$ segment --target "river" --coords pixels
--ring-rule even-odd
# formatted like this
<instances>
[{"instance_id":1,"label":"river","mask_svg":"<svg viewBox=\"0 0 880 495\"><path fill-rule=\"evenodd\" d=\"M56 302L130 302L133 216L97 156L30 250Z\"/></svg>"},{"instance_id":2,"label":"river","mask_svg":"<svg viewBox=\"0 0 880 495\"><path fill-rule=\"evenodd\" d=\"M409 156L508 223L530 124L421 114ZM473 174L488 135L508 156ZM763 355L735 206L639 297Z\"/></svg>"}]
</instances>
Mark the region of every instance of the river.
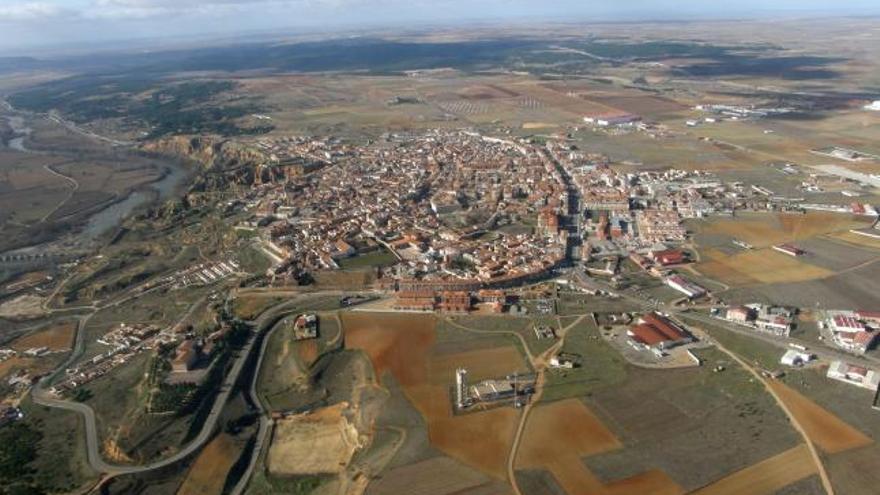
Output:
<instances>
[{"instance_id":1,"label":"river","mask_svg":"<svg viewBox=\"0 0 880 495\"><path fill-rule=\"evenodd\" d=\"M7 121L17 136L8 142L8 147L14 150L22 152L26 152L28 151L24 144L25 139L29 136L32 130L31 128L26 126L22 117L16 116L7 117Z\"/></svg>"},{"instance_id":2,"label":"river","mask_svg":"<svg viewBox=\"0 0 880 495\"><path fill-rule=\"evenodd\" d=\"M79 240L89 243L95 240L101 235L121 224L123 220L138 208L150 202L158 195L158 201L164 201L172 197L187 177L187 173L181 165L175 164L166 164L164 168L164 174L161 179L148 185L153 191L139 190L133 191L120 201L111 204L91 216L83 228L77 235ZM7 116L6 119L16 136L7 143L9 148L24 153L33 153L26 146L26 140L33 130L26 125L24 118L20 116Z\"/></svg>"},{"instance_id":3,"label":"river","mask_svg":"<svg viewBox=\"0 0 880 495\"><path fill-rule=\"evenodd\" d=\"M186 172L182 167L175 165L166 167L166 173L161 179L149 185L153 192L138 190L131 192L125 199L112 204L91 216L80 234L84 241L92 241L102 234L116 227L137 208L150 202L158 192L158 201L164 201L173 196L178 187L186 178Z\"/></svg>"}]
</instances>

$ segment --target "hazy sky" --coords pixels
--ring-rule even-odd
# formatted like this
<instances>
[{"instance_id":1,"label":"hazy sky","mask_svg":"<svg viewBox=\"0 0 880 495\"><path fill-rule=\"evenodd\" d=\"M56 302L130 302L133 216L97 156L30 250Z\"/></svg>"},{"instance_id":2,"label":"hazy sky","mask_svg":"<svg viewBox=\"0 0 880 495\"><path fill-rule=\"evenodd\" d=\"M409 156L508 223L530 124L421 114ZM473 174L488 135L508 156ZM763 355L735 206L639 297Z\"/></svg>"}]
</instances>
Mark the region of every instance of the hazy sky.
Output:
<instances>
[{"instance_id":1,"label":"hazy sky","mask_svg":"<svg viewBox=\"0 0 880 495\"><path fill-rule=\"evenodd\" d=\"M742 17L799 13L880 14L880 0L549 0L0 0L0 51L7 55L39 45L69 45L125 39L209 35L233 35L238 32L290 28L291 34L307 29L328 31L358 27L423 25L427 23L448 24L459 21L551 19L579 21L602 20L680 19L698 17Z\"/></svg>"}]
</instances>

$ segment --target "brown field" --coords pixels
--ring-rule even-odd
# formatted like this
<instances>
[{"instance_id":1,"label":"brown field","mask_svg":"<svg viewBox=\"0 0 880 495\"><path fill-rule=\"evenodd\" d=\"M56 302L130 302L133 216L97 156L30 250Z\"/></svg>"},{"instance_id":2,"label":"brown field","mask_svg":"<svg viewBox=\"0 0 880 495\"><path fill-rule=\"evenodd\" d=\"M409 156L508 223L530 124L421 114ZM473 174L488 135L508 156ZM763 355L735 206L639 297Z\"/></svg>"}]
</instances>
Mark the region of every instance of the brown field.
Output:
<instances>
[{"instance_id":1,"label":"brown field","mask_svg":"<svg viewBox=\"0 0 880 495\"><path fill-rule=\"evenodd\" d=\"M318 357L318 343L316 339L311 339L295 343L298 360L301 366L306 369L310 367L315 362Z\"/></svg>"},{"instance_id":2,"label":"brown field","mask_svg":"<svg viewBox=\"0 0 880 495\"><path fill-rule=\"evenodd\" d=\"M359 446L358 430L352 425L344 414L349 404L343 401L335 405L323 408L313 412L293 416L276 421L267 458L267 468L271 473L284 476L323 473L339 473L344 469Z\"/></svg>"},{"instance_id":3,"label":"brown field","mask_svg":"<svg viewBox=\"0 0 880 495\"><path fill-rule=\"evenodd\" d=\"M521 94L532 98L567 115L570 115L579 121L584 115L591 114L614 112L620 110L598 102L589 100L575 96L569 96L566 91L559 91L531 81L526 81L513 86Z\"/></svg>"},{"instance_id":4,"label":"brown field","mask_svg":"<svg viewBox=\"0 0 880 495\"><path fill-rule=\"evenodd\" d=\"M816 473L816 466L806 445L802 444L789 450L732 474L694 492L693 495L772 495L788 485L810 476Z\"/></svg>"},{"instance_id":5,"label":"brown field","mask_svg":"<svg viewBox=\"0 0 880 495\"><path fill-rule=\"evenodd\" d=\"M714 278L731 285L746 285L752 283L761 283L765 284L798 282L824 278L833 275L832 271L801 261L797 258L783 254L771 249L767 248L747 251L733 256L714 256L720 251L710 250L707 254L714 258L710 261L699 263L695 268L700 272L709 277Z\"/></svg>"},{"instance_id":6,"label":"brown field","mask_svg":"<svg viewBox=\"0 0 880 495\"><path fill-rule=\"evenodd\" d=\"M609 483L605 487L605 493L608 495L680 495L684 493L684 489L662 471L655 469L627 478Z\"/></svg>"},{"instance_id":7,"label":"brown field","mask_svg":"<svg viewBox=\"0 0 880 495\"><path fill-rule=\"evenodd\" d=\"M870 237L853 233L853 232L845 231L847 232L840 232L829 234L828 237L837 240L850 244L856 245L857 246L871 248L880 250L880 239Z\"/></svg>"},{"instance_id":8,"label":"brown field","mask_svg":"<svg viewBox=\"0 0 880 495\"><path fill-rule=\"evenodd\" d=\"M0 306L0 317L12 319L30 319L45 315L42 305L44 298L33 294L25 294L3 302Z\"/></svg>"},{"instance_id":9,"label":"brown field","mask_svg":"<svg viewBox=\"0 0 880 495\"><path fill-rule=\"evenodd\" d=\"M433 315L424 315L381 313L360 313L346 312L341 314L346 348L363 350L371 360L377 377L381 377L384 372L389 371L405 386L412 386L424 383L426 377L425 362L428 351L435 341L435 321Z\"/></svg>"},{"instance_id":10,"label":"brown field","mask_svg":"<svg viewBox=\"0 0 880 495\"><path fill-rule=\"evenodd\" d=\"M852 450L831 456L827 459L826 466L837 494L871 495L877 493L877 488L880 484L880 472L877 468L880 464L880 450L876 446Z\"/></svg>"},{"instance_id":11,"label":"brown field","mask_svg":"<svg viewBox=\"0 0 880 495\"><path fill-rule=\"evenodd\" d=\"M529 130L548 129L560 127L556 124L541 122L526 122L522 124L522 129Z\"/></svg>"},{"instance_id":12,"label":"brown field","mask_svg":"<svg viewBox=\"0 0 880 495\"><path fill-rule=\"evenodd\" d=\"M804 428L812 441L826 453L831 454L842 452L871 444L873 440L843 421L833 414L785 384L777 381L770 381L769 384L785 403Z\"/></svg>"},{"instance_id":13,"label":"brown field","mask_svg":"<svg viewBox=\"0 0 880 495\"><path fill-rule=\"evenodd\" d=\"M23 351L32 348L46 347L53 351L70 349L74 337L77 324L73 322L67 322L50 326L16 339L10 346L17 351Z\"/></svg>"},{"instance_id":14,"label":"brown field","mask_svg":"<svg viewBox=\"0 0 880 495\"><path fill-rule=\"evenodd\" d=\"M589 96L588 94L585 99L623 111L640 115L644 115L653 117L662 114L678 112L687 109L687 107L670 99L652 96L635 95L637 96L625 95Z\"/></svg>"},{"instance_id":15,"label":"brown field","mask_svg":"<svg viewBox=\"0 0 880 495\"><path fill-rule=\"evenodd\" d=\"M522 373L530 371L519 350L512 345L500 347L476 350L458 353L432 354L429 363L429 382L434 383L441 383L450 382L457 368L463 367L467 369L469 380L474 381L486 379L503 377L516 372Z\"/></svg>"},{"instance_id":16,"label":"brown field","mask_svg":"<svg viewBox=\"0 0 880 495\"><path fill-rule=\"evenodd\" d=\"M484 99L509 98L519 96L519 94L506 88L493 84L489 84L487 85L480 85L468 86L457 92L462 98L479 100Z\"/></svg>"},{"instance_id":17,"label":"brown field","mask_svg":"<svg viewBox=\"0 0 880 495\"><path fill-rule=\"evenodd\" d=\"M220 434L204 448L189 471L186 478L178 490L176 495L218 495L222 492L228 472L237 459L230 454L234 449L234 441L228 434Z\"/></svg>"},{"instance_id":18,"label":"brown field","mask_svg":"<svg viewBox=\"0 0 880 495\"><path fill-rule=\"evenodd\" d=\"M522 445L518 452L517 466L523 468L541 468L549 470L555 477L563 489L570 495L578 495L582 493L601 493L604 489L600 480L596 478L582 462L581 457L601 453L620 448L622 444L581 401L576 399L567 399L536 407L528 420L522 441Z\"/></svg>"},{"instance_id":19,"label":"brown field","mask_svg":"<svg viewBox=\"0 0 880 495\"><path fill-rule=\"evenodd\" d=\"M867 226L865 221L849 215L826 212L810 212L806 214L791 214L787 213L759 215L750 215L744 218L716 220L705 225L702 231L708 234L724 235L745 241L756 247L769 247L775 244L798 241L824 234L858 228Z\"/></svg>"},{"instance_id":20,"label":"brown field","mask_svg":"<svg viewBox=\"0 0 880 495\"><path fill-rule=\"evenodd\" d=\"M389 371L401 385L406 396L425 419L428 426L428 435L432 445L454 458L498 479L506 479L506 461L516 428L519 412L511 407L504 407L478 412L454 416L449 394L457 365L474 366L474 378L504 375L518 369L526 369L523 359L513 347L506 347L447 354L434 354L430 352L436 338L435 327L436 321L433 315L381 313L342 313L346 349L361 349L371 358L377 377Z\"/></svg>"},{"instance_id":21,"label":"brown field","mask_svg":"<svg viewBox=\"0 0 880 495\"><path fill-rule=\"evenodd\" d=\"M383 473L380 477L371 483L367 491L367 495L397 495L401 494L416 495L449 495L462 493L470 489L484 485L490 482L489 478L476 471L465 468L448 457L438 456L427 460L392 469Z\"/></svg>"},{"instance_id":22,"label":"brown field","mask_svg":"<svg viewBox=\"0 0 880 495\"><path fill-rule=\"evenodd\" d=\"M14 357L0 362L0 379L4 378L12 372L21 369L28 369L34 364L35 360L31 358L26 358Z\"/></svg>"}]
</instances>

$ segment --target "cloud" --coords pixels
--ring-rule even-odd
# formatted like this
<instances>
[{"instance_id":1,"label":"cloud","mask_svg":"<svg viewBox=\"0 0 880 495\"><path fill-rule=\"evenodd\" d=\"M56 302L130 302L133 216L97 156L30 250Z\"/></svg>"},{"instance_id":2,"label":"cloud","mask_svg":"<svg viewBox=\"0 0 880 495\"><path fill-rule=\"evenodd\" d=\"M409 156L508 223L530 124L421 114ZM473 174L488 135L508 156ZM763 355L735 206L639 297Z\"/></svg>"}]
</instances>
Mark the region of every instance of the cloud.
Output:
<instances>
[{"instance_id":1,"label":"cloud","mask_svg":"<svg viewBox=\"0 0 880 495\"><path fill-rule=\"evenodd\" d=\"M308 7L329 8L347 5L366 4L372 0L94 0L83 12L84 17L99 18L145 18L159 16L189 14L220 14L255 8L282 7ZM402 2L405 0L379 0L379 2L398 1Z\"/></svg>"},{"instance_id":2,"label":"cloud","mask_svg":"<svg viewBox=\"0 0 880 495\"><path fill-rule=\"evenodd\" d=\"M59 18L67 16L75 16L76 12L48 2L25 2L9 5L0 5L0 21L38 21L48 19Z\"/></svg>"}]
</instances>

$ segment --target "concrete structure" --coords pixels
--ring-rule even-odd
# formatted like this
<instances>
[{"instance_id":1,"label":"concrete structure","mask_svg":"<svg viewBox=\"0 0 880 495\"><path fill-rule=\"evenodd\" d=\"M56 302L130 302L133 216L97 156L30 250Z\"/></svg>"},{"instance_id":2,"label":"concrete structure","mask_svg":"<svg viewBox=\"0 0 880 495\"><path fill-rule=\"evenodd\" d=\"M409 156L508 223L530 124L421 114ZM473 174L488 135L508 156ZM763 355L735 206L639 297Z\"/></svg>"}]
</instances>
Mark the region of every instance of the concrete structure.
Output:
<instances>
[{"instance_id":1,"label":"concrete structure","mask_svg":"<svg viewBox=\"0 0 880 495\"><path fill-rule=\"evenodd\" d=\"M755 314L752 309L744 306L735 306L727 309L725 316L726 319L730 321L742 324L748 323L754 320Z\"/></svg>"},{"instance_id":2,"label":"concrete structure","mask_svg":"<svg viewBox=\"0 0 880 495\"><path fill-rule=\"evenodd\" d=\"M666 249L668 250L656 251L652 251L650 254L652 260L656 263L662 266L677 265L685 262L686 258L684 252L679 249Z\"/></svg>"},{"instance_id":3,"label":"concrete structure","mask_svg":"<svg viewBox=\"0 0 880 495\"><path fill-rule=\"evenodd\" d=\"M873 391L877 391L880 384L880 375L874 370L859 366L846 363L842 361L833 361L830 366L827 373L827 377L833 379L861 387Z\"/></svg>"},{"instance_id":4,"label":"concrete structure","mask_svg":"<svg viewBox=\"0 0 880 495\"><path fill-rule=\"evenodd\" d=\"M296 317L293 326L293 336L294 340L304 340L317 338L318 334L318 317L314 314L301 314Z\"/></svg>"},{"instance_id":5,"label":"concrete structure","mask_svg":"<svg viewBox=\"0 0 880 495\"><path fill-rule=\"evenodd\" d=\"M639 116L634 114L620 113L606 113L604 114L600 114L585 116L583 120L586 123L594 125L598 127L623 126L632 126L643 119Z\"/></svg>"},{"instance_id":6,"label":"concrete structure","mask_svg":"<svg viewBox=\"0 0 880 495\"><path fill-rule=\"evenodd\" d=\"M509 380L493 380L489 379L478 383L470 387L470 394L475 401L484 402L499 400L507 398L512 398L515 394L515 389L513 383Z\"/></svg>"},{"instance_id":7,"label":"concrete structure","mask_svg":"<svg viewBox=\"0 0 880 495\"><path fill-rule=\"evenodd\" d=\"M813 355L805 352L794 350L787 350L780 359L780 363L787 366L796 367L800 367L814 359Z\"/></svg>"},{"instance_id":8,"label":"concrete structure","mask_svg":"<svg viewBox=\"0 0 880 495\"><path fill-rule=\"evenodd\" d=\"M467 370L463 368L458 368L456 371L456 407L459 409L463 409L467 406L469 402L467 388L468 388L467 381Z\"/></svg>"},{"instance_id":9,"label":"concrete structure","mask_svg":"<svg viewBox=\"0 0 880 495\"><path fill-rule=\"evenodd\" d=\"M689 281L678 275L672 275L664 279L664 283L668 286L680 292L685 295L690 299L701 297L707 294L707 290L704 288L696 284Z\"/></svg>"},{"instance_id":10,"label":"concrete structure","mask_svg":"<svg viewBox=\"0 0 880 495\"><path fill-rule=\"evenodd\" d=\"M781 253L791 256L796 257L804 255L805 253L804 251L790 244L783 244L779 245L774 245L773 249Z\"/></svg>"}]
</instances>

